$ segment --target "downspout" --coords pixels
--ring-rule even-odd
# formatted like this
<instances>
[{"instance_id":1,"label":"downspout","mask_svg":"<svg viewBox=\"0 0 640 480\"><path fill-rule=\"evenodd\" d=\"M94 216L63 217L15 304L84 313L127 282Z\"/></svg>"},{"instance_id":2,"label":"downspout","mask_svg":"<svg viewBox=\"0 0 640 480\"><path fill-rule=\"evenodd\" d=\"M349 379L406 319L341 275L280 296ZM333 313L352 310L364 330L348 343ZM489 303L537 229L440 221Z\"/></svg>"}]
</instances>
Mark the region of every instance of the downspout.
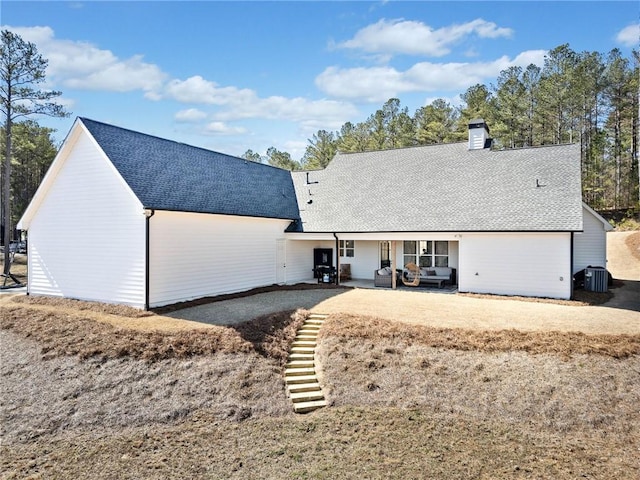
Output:
<instances>
[{"instance_id":1,"label":"downspout","mask_svg":"<svg viewBox=\"0 0 640 480\"><path fill-rule=\"evenodd\" d=\"M335 285L339 285L339 273L340 269L339 250L339 240L337 234L333 231L333 235L335 239L336 255L336 273L334 283L335 281Z\"/></svg>"},{"instance_id":2,"label":"downspout","mask_svg":"<svg viewBox=\"0 0 640 480\"><path fill-rule=\"evenodd\" d=\"M155 210L151 209L144 209L145 221L145 304L144 308L148 312L150 303L149 299L150 295L150 218L155 214Z\"/></svg>"},{"instance_id":3,"label":"downspout","mask_svg":"<svg viewBox=\"0 0 640 480\"><path fill-rule=\"evenodd\" d=\"M570 299L574 299L574 284L573 277L574 255L574 232L571 232L570 258L570 277L569 279L571 283L570 286Z\"/></svg>"}]
</instances>

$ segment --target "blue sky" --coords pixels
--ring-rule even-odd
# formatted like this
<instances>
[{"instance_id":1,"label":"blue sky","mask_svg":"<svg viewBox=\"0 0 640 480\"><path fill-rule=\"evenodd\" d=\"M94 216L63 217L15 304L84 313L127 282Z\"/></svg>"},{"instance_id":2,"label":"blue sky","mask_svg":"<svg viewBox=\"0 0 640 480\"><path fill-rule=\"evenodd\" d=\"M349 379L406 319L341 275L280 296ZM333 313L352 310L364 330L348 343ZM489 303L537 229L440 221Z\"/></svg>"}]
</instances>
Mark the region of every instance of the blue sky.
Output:
<instances>
[{"instance_id":1,"label":"blue sky","mask_svg":"<svg viewBox=\"0 0 640 480\"><path fill-rule=\"evenodd\" d=\"M567 42L574 51L598 51L604 54L617 47L630 59L632 48L638 48L638 2L542 1L307 2L127 1L0 1L1 24L34 44L49 62L46 87L63 91L60 101L73 113L69 119L39 119L41 124L57 129L56 138L62 140L77 115L239 156L249 148L262 154L271 146L290 152L295 160L301 158L310 137L319 129L338 130L345 121L361 122L391 97L397 97L411 112L439 97L458 105L459 95L474 83L494 83L500 71L512 65L542 64L545 52Z\"/></svg>"}]
</instances>

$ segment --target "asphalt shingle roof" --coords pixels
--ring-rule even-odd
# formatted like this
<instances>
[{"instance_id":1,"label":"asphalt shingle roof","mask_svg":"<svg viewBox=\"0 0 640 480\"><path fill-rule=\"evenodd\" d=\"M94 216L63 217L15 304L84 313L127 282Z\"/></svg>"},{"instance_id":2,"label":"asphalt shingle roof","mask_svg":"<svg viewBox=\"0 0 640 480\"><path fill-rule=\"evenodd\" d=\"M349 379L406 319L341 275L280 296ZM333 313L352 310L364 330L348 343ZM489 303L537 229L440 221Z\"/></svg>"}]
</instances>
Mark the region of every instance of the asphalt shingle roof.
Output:
<instances>
[{"instance_id":1,"label":"asphalt shingle roof","mask_svg":"<svg viewBox=\"0 0 640 480\"><path fill-rule=\"evenodd\" d=\"M293 183L289 171L223 154L144 134L84 118L80 119L143 205L151 209L289 219L297 219L299 215Z\"/></svg>"},{"instance_id":2,"label":"asphalt shingle roof","mask_svg":"<svg viewBox=\"0 0 640 480\"><path fill-rule=\"evenodd\" d=\"M488 149L469 151L467 142L461 143L337 155L325 170L309 172L309 185L305 171L292 173L302 218L297 231L312 232L391 232L411 231L422 232L492 231L582 231L582 208L579 145L565 145L496 151Z\"/></svg>"}]
</instances>

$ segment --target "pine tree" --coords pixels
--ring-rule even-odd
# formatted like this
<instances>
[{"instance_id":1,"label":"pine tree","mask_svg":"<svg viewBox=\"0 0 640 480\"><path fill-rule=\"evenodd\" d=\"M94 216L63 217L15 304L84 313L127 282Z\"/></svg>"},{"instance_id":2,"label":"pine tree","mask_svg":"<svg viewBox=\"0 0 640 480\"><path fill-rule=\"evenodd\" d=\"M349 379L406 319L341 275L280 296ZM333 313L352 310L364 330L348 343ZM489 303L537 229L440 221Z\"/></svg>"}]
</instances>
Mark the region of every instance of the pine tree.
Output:
<instances>
[{"instance_id":1,"label":"pine tree","mask_svg":"<svg viewBox=\"0 0 640 480\"><path fill-rule=\"evenodd\" d=\"M37 114L58 117L63 117L68 115L62 106L52 101L62 92L40 90L34 87L45 81L45 73L48 62L38 52L35 45L29 42L25 42L21 37L7 30L1 31L0 57L0 110L4 118L5 150L4 166L2 188L3 207L4 257L4 277L10 276L10 257L8 248L12 233L11 183L12 132L13 123L18 119Z\"/></svg>"}]
</instances>

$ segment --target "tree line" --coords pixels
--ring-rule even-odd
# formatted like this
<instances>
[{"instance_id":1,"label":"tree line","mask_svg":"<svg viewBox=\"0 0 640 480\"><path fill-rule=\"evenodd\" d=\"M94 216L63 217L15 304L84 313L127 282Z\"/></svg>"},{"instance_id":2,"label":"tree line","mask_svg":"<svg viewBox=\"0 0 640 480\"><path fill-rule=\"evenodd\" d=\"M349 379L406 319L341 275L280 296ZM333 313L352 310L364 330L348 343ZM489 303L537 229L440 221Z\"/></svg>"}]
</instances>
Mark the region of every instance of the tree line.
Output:
<instances>
[{"instance_id":1,"label":"tree line","mask_svg":"<svg viewBox=\"0 0 640 480\"><path fill-rule=\"evenodd\" d=\"M575 142L580 144L583 192L584 200L597 210L640 208L638 163L640 72L638 51L634 51L632 60L625 58L617 48L606 54L595 52L576 53L566 43L548 52L543 66L511 67L501 72L494 83L474 85L461 94L462 105L455 106L443 99L437 99L411 113L398 98L391 98L365 120L357 123L347 122L337 131L319 130L311 137L302 159L293 159L289 153L271 147L263 155L248 149L242 156L248 160L266 163L290 170L326 168L337 152L356 152L465 141L469 120L484 118L490 127L495 148L514 148ZM0 131L0 154L3 158L2 179L2 223L13 227L24 212L57 152L52 130L28 118L33 114L64 116L69 114L53 101L61 93L38 90L32 86L43 81L47 62L37 52L34 45L23 41L17 35L2 31L0 70L2 85L0 103L4 121ZM32 97L38 101L29 103L22 99Z\"/></svg>"},{"instance_id":2,"label":"tree line","mask_svg":"<svg viewBox=\"0 0 640 480\"><path fill-rule=\"evenodd\" d=\"M584 200L595 209L634 208L640 207L638 161L640 76L638 51L633 51L633 62L615 49L606 54L595 52L575 52L565 43L547 53L542 68L532 64L524 68L514 66L501 71L494 84L475 84L461 94L462 104L456 107L444 99L437 99L411 114L398 98L391 98L364 121L357 123L347 122L336 132L320 130L311 138L302 159L294 160L289 153L270 147L263 156L249 149L243 156L248 160L259 161L290 170L325 168L337 152L356 152L466 141L469 120L482 117L489 125L494 149L514 148L579 142L581 149L581 167Z\"/></svg>"}]
</instances>

